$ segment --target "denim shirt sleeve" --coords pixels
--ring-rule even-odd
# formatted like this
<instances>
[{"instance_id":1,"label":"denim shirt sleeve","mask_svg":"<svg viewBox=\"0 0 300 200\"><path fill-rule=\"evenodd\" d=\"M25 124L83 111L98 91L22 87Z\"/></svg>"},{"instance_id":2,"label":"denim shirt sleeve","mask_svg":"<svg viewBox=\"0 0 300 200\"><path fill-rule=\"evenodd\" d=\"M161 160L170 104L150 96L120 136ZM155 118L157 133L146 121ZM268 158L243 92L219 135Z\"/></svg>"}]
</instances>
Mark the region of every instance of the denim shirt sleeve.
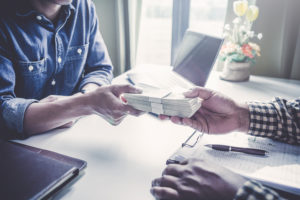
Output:
<instances>
[{"instance_id":1,"label":"denim shirt sleeve","mask_svg":"<svg viewBox=\"0 0 300 200\"><path fill-rule=\"evenodd\" d=\"M16 98L14 93L15 81L15 73L13 68L13 64L8 57L6 52L3 46L3 42L0 41L0 131L0 138L5 139L23 139L27 137L24 133L23 128L24 115L29 105L37 100L32 99L28 99ZM3 40L3 38L0 34L0 40Z\"/></svg>"},{"instance_id":2,"label":"denim shirt sleeve","mask_svg":"<svg viewBox=\"0 0 300 200\"><path fill-rule=\"evenodd\" d=\"M112 73L113 67L107 49L100 32L98 18L96 13L94 4L90 0L90 15L91 15L90 19L91 29L90 34L88 54L85 69L84 77L81 82L79 86L79 90L81 90L83 86L89 83L94 83L98 85L106 85L110 84L113 76Z\"/></svg>"}]
</instances>

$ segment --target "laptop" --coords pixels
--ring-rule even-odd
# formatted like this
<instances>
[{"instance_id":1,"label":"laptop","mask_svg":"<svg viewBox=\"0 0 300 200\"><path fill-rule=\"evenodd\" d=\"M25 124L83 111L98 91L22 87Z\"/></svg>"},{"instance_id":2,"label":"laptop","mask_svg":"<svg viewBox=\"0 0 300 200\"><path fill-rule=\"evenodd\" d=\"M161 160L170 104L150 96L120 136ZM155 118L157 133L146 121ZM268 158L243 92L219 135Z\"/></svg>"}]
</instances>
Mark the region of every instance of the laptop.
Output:
<instances>
[{"instance_id":1,"label":"laptop","mask_svg":"<svg viewBox=\"0 0 300 200\"><path fill-rule=\"evenodd\" d=\"M224 39L215 37L194 31L188 30L185 34L183 40L180 45L178 49L177 54L175 57L174 67L169 67L159 66L146 68L146 67L141 70L136 70L136 71L127 73L127 78L130 83L137 86L142 88L150 86L173 91L183 91L191 88L196 86L200 86L204 87L218 55Z\"/></svg>"}]
</instances>

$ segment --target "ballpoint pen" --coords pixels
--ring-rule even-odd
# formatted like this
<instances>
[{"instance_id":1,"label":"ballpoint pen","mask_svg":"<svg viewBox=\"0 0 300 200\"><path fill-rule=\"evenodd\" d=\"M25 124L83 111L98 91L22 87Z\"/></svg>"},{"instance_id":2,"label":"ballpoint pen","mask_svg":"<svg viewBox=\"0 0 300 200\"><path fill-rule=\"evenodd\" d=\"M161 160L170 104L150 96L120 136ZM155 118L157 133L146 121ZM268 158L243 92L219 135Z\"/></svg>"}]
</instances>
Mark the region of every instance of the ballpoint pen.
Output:
<instances>
[{"instance_id":1,"label":"ballpoint pen","mask_svg":"<svg viewBox=\"0 0 300 200\"><path fill-rule=\"evenodd\" d=\"M204 146L211 148L215 150L224 151L231 152L229 151L235 152L239 152L254 155L264 156L268 155L268 151L263 150L259 149L250 148L238 147L229 146L225 145L212 144L208 144Z\"/></svg>"}]
</instances>

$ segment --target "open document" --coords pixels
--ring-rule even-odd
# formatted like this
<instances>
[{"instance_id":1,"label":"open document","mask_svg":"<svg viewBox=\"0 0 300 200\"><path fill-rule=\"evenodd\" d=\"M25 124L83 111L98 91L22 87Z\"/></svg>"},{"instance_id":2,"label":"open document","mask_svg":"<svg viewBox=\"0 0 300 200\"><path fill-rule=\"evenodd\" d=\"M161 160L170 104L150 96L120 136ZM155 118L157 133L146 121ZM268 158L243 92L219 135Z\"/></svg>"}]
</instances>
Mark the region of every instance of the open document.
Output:
<instances>
[{"instance_id":1,"label":"open document","mask_svg":"<svg viewBox=\"0 0 300 200\"><path fill-rule=\"evenodd\" d=\"M209 159L245 177L260 181L265 185L295 194L300 195L300 147L282 143L266 138L251 136L241 133L232 133L225 135L203 135L199 140L196 146L193 148L184 147L179 149L175 154L170 157L171 160L176 160L181 161L186 158L195 157ZM268 156L258 156L246 154L238 152L226 152L214 150L210 148L205 147L206 144L218 144L252 148L265 150L269 152Z\"/></svg>"}]
</instances>

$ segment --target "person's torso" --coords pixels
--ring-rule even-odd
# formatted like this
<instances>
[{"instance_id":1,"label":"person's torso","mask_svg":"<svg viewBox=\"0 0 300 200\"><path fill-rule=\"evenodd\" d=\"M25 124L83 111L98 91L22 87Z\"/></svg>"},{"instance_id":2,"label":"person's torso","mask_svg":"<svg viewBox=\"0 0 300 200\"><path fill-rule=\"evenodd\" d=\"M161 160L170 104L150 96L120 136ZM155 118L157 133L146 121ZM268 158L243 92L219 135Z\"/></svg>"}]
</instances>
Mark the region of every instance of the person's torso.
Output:
<instances>
[{"instance_id":1,"label":"person's torso","mask_svg":"<svg viewBox=\"0 0 300 200\"><path fill-rule=\"evenodd\" d=\"M63 7L60 12L57 23L55 25L45 17L37 12L30 10L23 13L18 12L15 17L2 19L0 23L3 23L4 31L7 37L7 44L8 44L16 77L15 93L17 97L41 99L51 94L68 95L72 94L75 90L84 72L84 67L87 58L89 42L91 21L88 11L87 5L80 0L73 1L72 5Z\"/></svg>"}]
</instances>

